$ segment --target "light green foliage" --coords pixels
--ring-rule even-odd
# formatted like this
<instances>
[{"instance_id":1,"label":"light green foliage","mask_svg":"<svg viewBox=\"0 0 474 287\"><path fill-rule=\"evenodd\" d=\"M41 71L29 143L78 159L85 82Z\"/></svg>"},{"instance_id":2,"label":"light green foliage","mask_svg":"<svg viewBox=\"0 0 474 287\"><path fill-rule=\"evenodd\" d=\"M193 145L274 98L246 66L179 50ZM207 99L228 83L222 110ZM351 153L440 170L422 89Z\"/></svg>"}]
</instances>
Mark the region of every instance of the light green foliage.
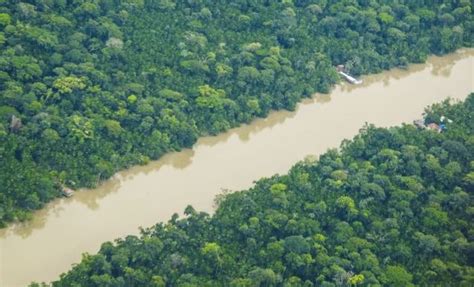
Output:
<instances>
[{"instance_id":1,"label":"light green foliage","mask_svg":"<svg viewBox=\"0 0 474 287\"><path fill-rule=\"evenodd\" d=\"M70 117L68 127L70 129L71 135L74 138L81 143L82 143L87 139L91 139L94 137L94 133L93 126L91 121L85 118L78 115L74 115Z\"/></svg>"},{"instance_id":2,"label":"light green foliage","mask_svg":"<svg viewBox=\"0 0 474 287\"><path fill-rule=\"evenodd\" d=\"M67 94L71 93L75 90L83 90L86 86L83 79L72 76L68 76L66 77L59 78L54 82L53 87L56 89L62 94Z\"/></svg>"},{"instance_id":3,"label":"light green foliage","mask_svg":"<svg viewBox=\"0 0 474 287\"><path fill-rule=\"evenodd\" d=\"M105 128L108 130L106 131L112 135L117 136L123 131L123 130L120 124L120 122L113 120L106 120L105 123Z\"/></svg>"},{"instance_id":4,"label":"light green foliage","mask_svg":"<svg viewBox=\"0 0 474 287\"><path fill-rule=\"evenodd\" d=\"M347 178L348 176L346 171L342 170L336 170L331 173L331 177L336 180L344 181L348 179Z\"/></svg>"},{"instance_id":5,"label":"light green foliage","mask_svg":"<svg viewBox=\"0 0 474 287\"><path fill-rule=\"evenodd\" d=\"M216 72L219 77L223 77L232 73L233 72L233 68L232 67L222 63L218 63L216 66Z\"/></svg>"},{"instance_id":6,"label":"light green foliage","mask_svg":"<svg viewBox=\"0 0 474 287\"><path fill-rule=\"evenodd\" d=\"M348 279L348 283L352 286L356 286L361 284L363 283L365 278L363 274L358 274L353 276Z\"/></svg>"},{"instance_id":7,"label":"light green foliage","mask_svg":"<svg viewBox=\"0 0 474 287\"><path fill-rule=\"evenodd\" d=\"M388 286L399 287L404 287L413 286L412 281L413 276L409 273L401 266L388 266L386 272L387 280L387 284Z\"/></svg>"},{"instance_id":8,"label":"light green foliage","mask_svg":"<svg viewBox=\"0 0 474 287\"><path fill-rule=\"evenodd\" d=\"M138 98L137 97L136 95L129 95L127 98L128 103L132 104L136 103Z\"/></svg>"},{"instance_id":9,"label":"light green foliage","mask_svg":"<svg viewBox=\"0 0 474 287\"><path fill-rule=\"evenodd\" d=\"M0 13L0 25L5 26L9 25L11 22L11 16L9 14L5 13Z\"/></svg>"},{"instance_id":10,"label":"light green foliage","mask_svg":"<svg viewBox=\"0 0 474 287\"><path fill-rule=\"evenodd\" d=\"M159 8L165 10L170 9L174 9L176 5L175 1L173 0L157 0Z\"/></svg>"},{"instance_id":11,"label":"light green foliage","mask_svg":"<svg viewBox=\"0 0 474 287\"><path fill-rule=\"evenodd\" d=\"M211 109L216 109L221 107L223 103L223 98L225 98L225 91L221 89L217 90L213 88L208 85L203 85L198 88L199 92L199 97L197 97L196 102L197 106L202 108Z\"/></svg>"},{"instance_id":12,"label":"light green foliage","mask_svg":"<svg viewBox=\"0 0 474 287\"><path fill-rule=\"evenodd\" d=\"M260 105L258 100L256 99L249 99L247 102L247 107L256 114L260 113L261 111Z\"/></svg>"},{"instance_id":13,"label":"light green foliage","mask_svg":"<svg viewBox=\"0 0 474 287\"><path fill-rule=\"evenodd\" d=\"M379 14L379 18L382 23L385 24L389 24L393 22L394 21L394 17L391 15L385 12L383 12Z\"/></svg>"},{"instance_id":14,"label":"light green foliage","mask_svg":"<svg viewBox=\"0 0 474 287\"><path fill-rule=\"evenodd\" d=\"M182 99L184 99L184 95L176 91L174 91L170 89L164 89L159 92L159 96L163 98L164 99L172 101L178 101Z\"/></svg>"},{"instance_id":15,"label":"light green foliage","mask_svg":"<svg viewBox=\"0 0 474 287\"><path fill-rule=\"evenodd\" d=\"M206 243L202 249L202 253L205 255L215 256L219 256L218 255L220 251L220 247L217 243L211 242L213 243Z\"/></svg>"},{"instance_id":16,"label":"light green foliage","mask_svg":"<svg viewBox=\"0 0 474 287\"><path fill-rule=\"evenodd\" d=\"M352 198L347 196L342 196L337 199L336 204L339 208L347 210L351 210L355 208L355 204Z\"/></svg>"},{"instance_id":17,"label":"light green foliage","mask_svg":"<svg viewBox=\"0 0 474 287\"><path fill-rule=\"evenodd\" d=\"M270 191L271 189L272 194L281 194L285 191L287 190L287 186L285 184L281 183L277 183L272 185Z\"/></svg>"}]
</instances>

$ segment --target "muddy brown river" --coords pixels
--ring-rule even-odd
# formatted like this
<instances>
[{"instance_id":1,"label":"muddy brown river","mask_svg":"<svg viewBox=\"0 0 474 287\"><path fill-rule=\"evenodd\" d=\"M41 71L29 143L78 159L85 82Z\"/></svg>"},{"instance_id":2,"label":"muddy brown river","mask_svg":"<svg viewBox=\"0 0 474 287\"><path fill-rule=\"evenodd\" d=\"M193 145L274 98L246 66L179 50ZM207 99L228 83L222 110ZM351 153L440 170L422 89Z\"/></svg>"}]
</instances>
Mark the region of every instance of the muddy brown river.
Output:
<instances>
[{"instance_id":1,"label":"muddy brown river","mask_svg":"<svg viewBox=\"0 0 474 287\"><path fill-rule=\"evenodd\" d=\"M33 220L0 230L0 286L9 287L24 286L33 281L50 281L58 278L60 274L71 268L71 264L79 262L83 252L95 253L102 242L130 234L137 234L140 226L148 227L159 221L166 221L175 212L181 212L189 203L199 210L213 212L213 198L224 189L237 190L249 188L256 179L286 172L293 164L309 155L318 155L330 148L338 146L343 139L353 137L366 122L386 127L396 125L419 118L425 106L449 97L462 99L474 90L474 48L441 57L431 57L426 64L412 65L406 70L394 70L363 78L364 84L356 86L341 83L329 95L316 95L311 99L303 101L294 112L281 111L271 113L268 117L231 130L218 136L201 138L193 148L168 154L158 161L121 172L95 189L78 191L72 198L56 200L34 214Z\"/></svg>"}]
</instances>

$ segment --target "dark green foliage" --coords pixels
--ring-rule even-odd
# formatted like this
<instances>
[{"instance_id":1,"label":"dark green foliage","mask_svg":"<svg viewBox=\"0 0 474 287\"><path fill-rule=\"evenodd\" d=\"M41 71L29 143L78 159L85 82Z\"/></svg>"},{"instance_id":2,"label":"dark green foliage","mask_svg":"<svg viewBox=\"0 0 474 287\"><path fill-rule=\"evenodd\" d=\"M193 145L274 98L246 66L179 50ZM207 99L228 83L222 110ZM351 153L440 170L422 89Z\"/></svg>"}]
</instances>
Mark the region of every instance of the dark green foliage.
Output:
<instances>
[{"instance_id":1,"label":"dark green foliage","mask_svg":"<svg viewBox=\"0 0 474 287\"><path fill-rule=\"evenodd\" d=\"M220 132L257 117L263 117L272 109L293 109L299 100L316 92L327 92L339 80L333 65L344 64L354 74L370 73L414 62L423 62L430 53L444 54L462 46L472 46L474 25L471 3L467 1L389 1L220 1L126 0L38 0L18 1L0 1L0 152L1 165L0 184L0 226L12 220L25 218L26 214L59 194L61 183L74 188L94 185L120 169L158 158L166 152L191 146L198 136ZM22 125L9 129L12 115L19 117Z\"/></svg>"},{"instance_id":2,"label":"dark green foliage","mask_svg":"<svg viewBox=\"0 0 474 287\"><path fill-rule=\"evenodd\" d=\"M227 194L218 199L219 206L213 216L197 212L190 206L185 211L186 218L180 219L176 216L166 224L161 223L142 232L140 237L131 236L103 244L98 255L86 255L81 262L52 286L423 286L471 286L474 282L474 228L472 219L474 199L472 184L474 168L474 93L463 103L451 104L444 102L427 109L427 119L439 119L442 114L453 120L444 133L427 130L420 130L410 125L387 129L366 126L353 140L344 142L340 151L331 150L321 156L317 162L301 162L294 166L288 174L260 180L251 190Z\"/></svg>"}]
</instances>

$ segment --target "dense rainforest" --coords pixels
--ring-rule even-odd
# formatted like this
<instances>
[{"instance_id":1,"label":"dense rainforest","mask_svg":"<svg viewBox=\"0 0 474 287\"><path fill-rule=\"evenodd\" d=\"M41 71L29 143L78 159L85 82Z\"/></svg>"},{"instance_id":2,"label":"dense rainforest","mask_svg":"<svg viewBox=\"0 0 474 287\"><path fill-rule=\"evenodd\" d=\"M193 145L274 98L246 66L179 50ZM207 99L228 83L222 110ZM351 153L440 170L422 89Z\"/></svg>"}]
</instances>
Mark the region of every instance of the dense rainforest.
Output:
<instances>
[{"instance_id":1,"label":"dense rainforest","mask_svg":"<svg viewBox=\"0 0 474 287\"><path fill-rule=\"evenodd\" d=\"M343 142L340 149L329 150L316 161L307 160L297 164L285 175L262 179L250 190L224 194L216 199L218 207L214 215L196 211L189 205L185 210L183 219L176 214L167 222L142 230L141 236L130 236L103 244L96 255L84 255L81 262L51 285L55 287L156 286L325 286L474 286L474 136L474 92L464 102L435 104L426 111L426 122L439 122L441 115L453 120L442 133L409 125L387 129L367 126L352 140Z\"/></svg>"},{"instance_id":2,"label":"dense rainforest","mask_svg":"<svg viewBox=\"0 0 474 287\"><path fill-rule=\"evenodd\" d=\"M423 62L429 54L443 54L473 43L474 20L471 0L421 1L351 0L267 0L263 1L243 0L226 1L194 0L181 1L161 0L0 0L0 227L10 221L28 219L31 210L37 209L59 195L62 185L74 188L93 186L122 168L156 159L166 152L191 146L200 135L214 134L265 115L272 109L293 109L299 100L316 92L327 92L339 79L333 65L342 64L353 74L375 73L393 67L402 67L412 62Z\"/></svg>"}]
</instances>

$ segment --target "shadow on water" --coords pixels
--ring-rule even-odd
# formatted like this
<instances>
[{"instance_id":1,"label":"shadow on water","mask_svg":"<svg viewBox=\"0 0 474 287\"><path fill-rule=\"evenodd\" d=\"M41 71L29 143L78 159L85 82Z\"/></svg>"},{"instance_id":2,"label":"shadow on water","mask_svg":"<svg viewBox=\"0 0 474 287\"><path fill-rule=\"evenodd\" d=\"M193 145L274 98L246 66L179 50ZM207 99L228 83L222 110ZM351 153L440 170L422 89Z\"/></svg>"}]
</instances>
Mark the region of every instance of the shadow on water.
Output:
<instances>
[{"instance_id":1,"label":"shadow on water","mask_svg":"<svg viewBox=\"0 0 474 287\"><path fill-rule=\"evenodd\" d=\"M32 220L11 225L7 228L0 229L0 239L12 233L26 239L35 230L42 229L45 225L48 218L57 217L71 204L79 202L91 210L95 210L99 208L101 200L119 190L123 182L130 180L137 176L157 172L163 168L184 169L191 165L196 150L200 148L209 148L227 142L233 137L237 137L240 141L247 142L253 135L282 124L295 116L301 106L316 104L331 104L331 93L327 94L316 94L311 98L305 99L300 103L295 111L273 111L265 118L257 118L249 124L245 124L215 136L208 136L200 138L192 149L185 149L181 151L168 153L160 159L143 166L136 166L118 173L111 178L103 182L96 189L86 189L78 190L72 198L64 198L55 200L42 209L34 213ZM359 88L367 87L374 84L381 84L385 87L390 85L391 81L401 79L426 69L430 69L433 75L445 77L449 77L452 69L457 62L465 57L474 55L474 49L465 49L444 57L430 57L426 63L411 65L406 69L394 69L377 74L363 77L364 83L360 85L353 85L342 83L334 88L347 93Z\"/></svg>"},{"instance_id":2,"label":"shadow on water","mask_svg":"<svg viewBox=\"0 0 474 287\"><path fill-rule=\"evenodd\" d=\"M456 63L466 57L474 55L474 50L472 49L463 49L455 53L451 55L453 56L448 58L444 57L434 57L434 59L431 64L432 66L432 74L437 76L448 77L451 75L452 68L453 68ZM472 69L471 72L472 74Z\"/></svg>"}]
</instances>

